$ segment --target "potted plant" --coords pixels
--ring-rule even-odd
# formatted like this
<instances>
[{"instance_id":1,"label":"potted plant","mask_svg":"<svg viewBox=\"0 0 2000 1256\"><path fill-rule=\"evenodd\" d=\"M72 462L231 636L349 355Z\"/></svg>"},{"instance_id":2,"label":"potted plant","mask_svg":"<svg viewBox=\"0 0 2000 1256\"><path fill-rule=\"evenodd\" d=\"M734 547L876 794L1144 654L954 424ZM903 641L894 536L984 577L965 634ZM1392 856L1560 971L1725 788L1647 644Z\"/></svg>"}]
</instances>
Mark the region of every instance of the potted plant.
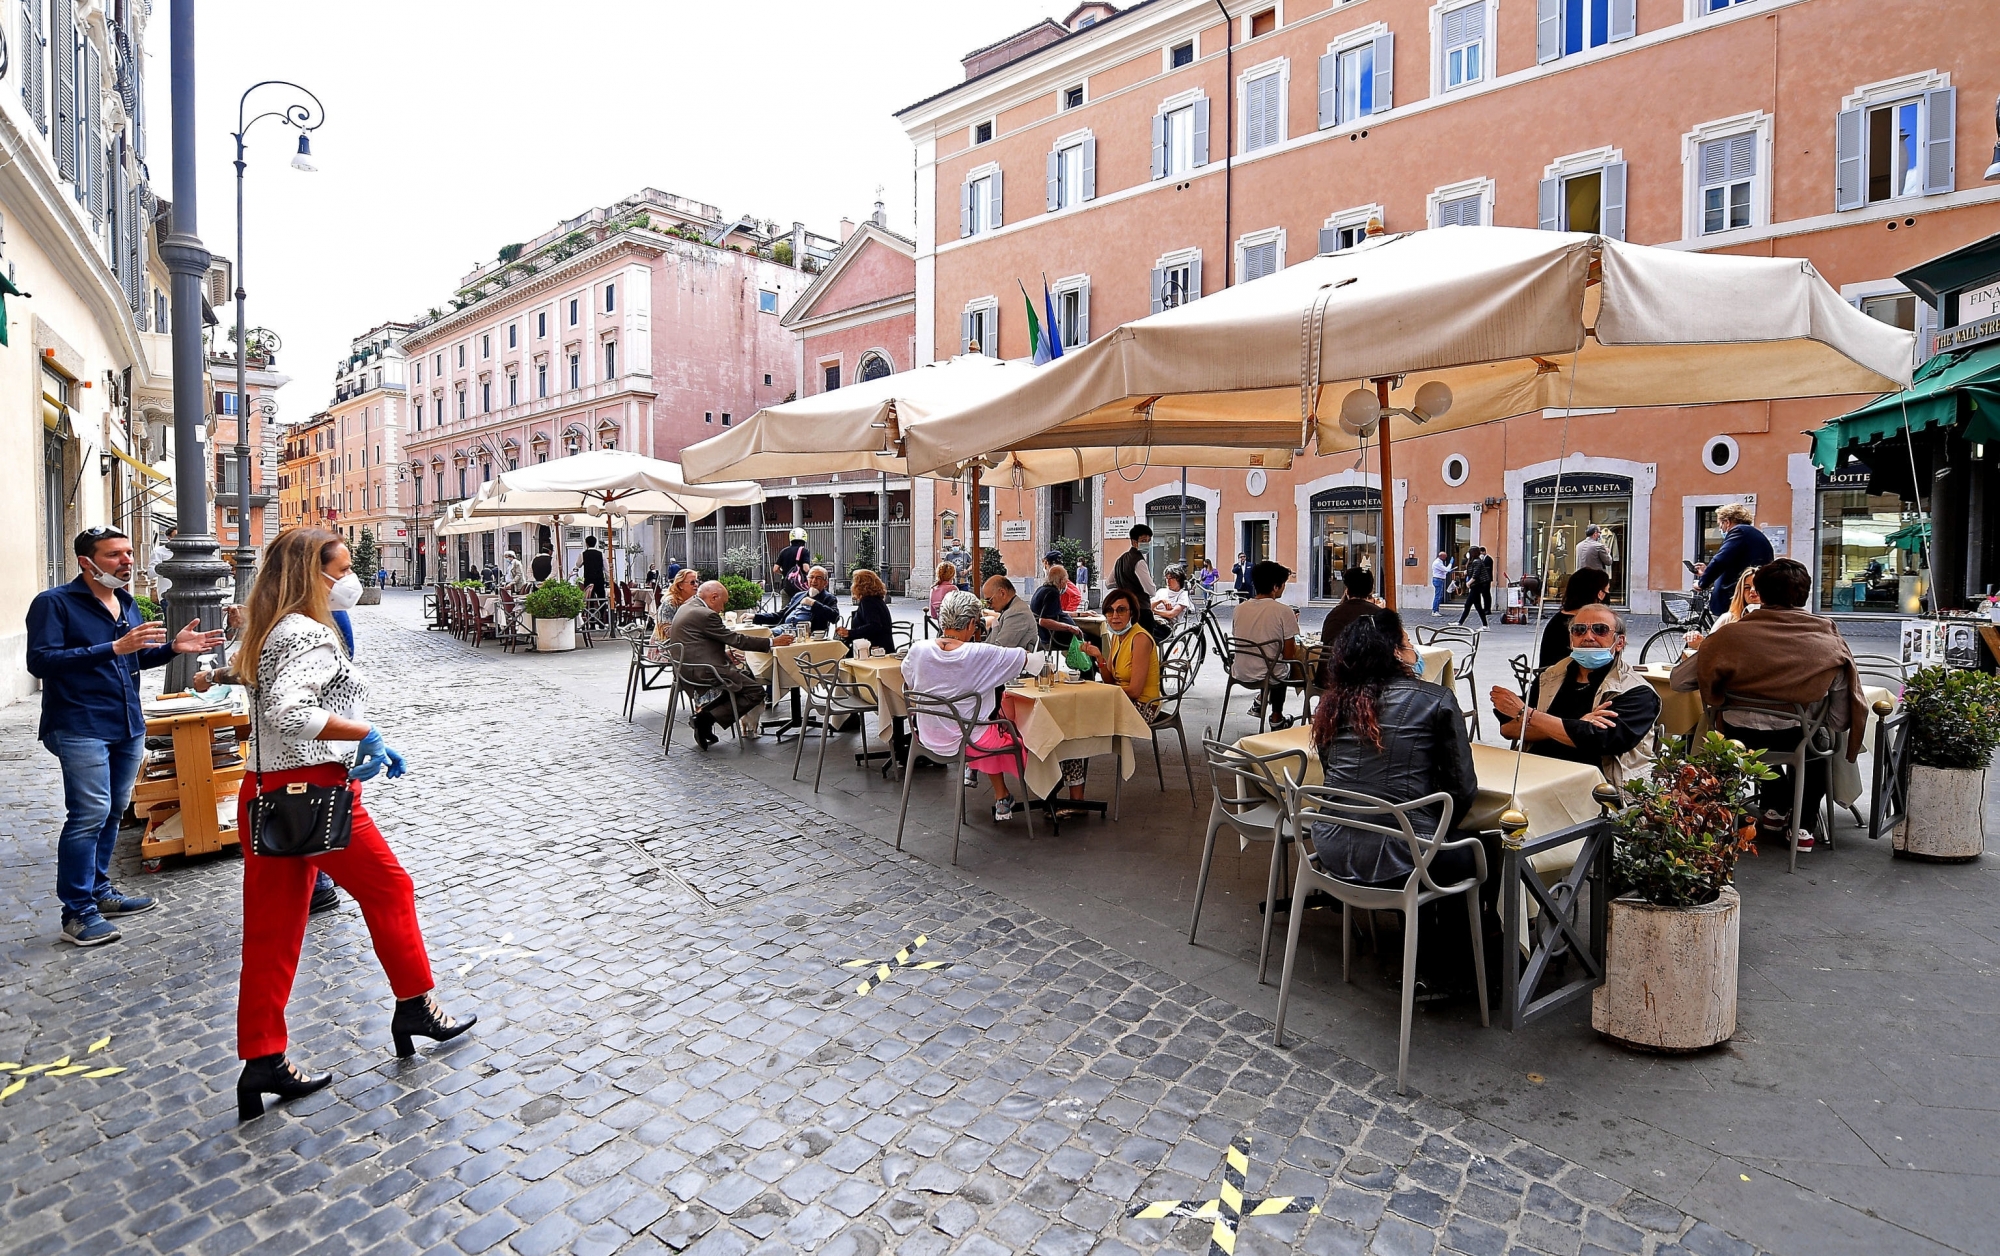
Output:
<instances>
[{"instance_id":1,"label":"potted plant","mask_svg":"<svg viewBox=\"0 0 2000 1256\"><path fill-rule=\"evenodd\" d=\"M1983 812L1987 768L2000 742L2000 677L1974 670L1930 666L1917 671L1906 681L1902 700L1909 724L1905 782L1905 813L1891 840L1896 853L1914 858L1948 862L1972 861L1984 853Z\"/></svg>"},{"instance_id":2,"label":"potted plant","mask_svg":"<svg viewBox=\"0 0 2000 1256\"><path fill-rule=\"evenodd\" d=\"M584 610L584 597L580 587L562 580L550 580L541 584L524 598L523 609L534 623L537 651L542 652L569 651L575 649L575 622Z\"/></svg>"},{"instance_id":3,"label":"potted plant","mask_svg":"<svg viewBox=\"0 0 2000 1256\"><path fill-rule=\"evenodd\" d=\"M1752 848L1754 827L1749 821L1758 783L1776 775L1757 752L1711 731L1702 740L1672 739L1646 779L1626 782L1627 806L1614 817L1615 835L1605 983L1593 992L1592 1025L1604 1037L1627 1047L1668 1052L1699 1050L1728 1040L1735 1032L1741 899L1731 881L1737 857Z\"/></svg>"},{"instance_id":4,"label":"potted plant","mask_svg":"<svg viewBox=\"0 0 2000 1256\"><path fill-rule=\"evenodd\" d=\"M720 579L728 594L725 611L737 611L753 609L761 604L766 592L762 585L733 574L724 574Z\"/></svg>"}]
</instances>

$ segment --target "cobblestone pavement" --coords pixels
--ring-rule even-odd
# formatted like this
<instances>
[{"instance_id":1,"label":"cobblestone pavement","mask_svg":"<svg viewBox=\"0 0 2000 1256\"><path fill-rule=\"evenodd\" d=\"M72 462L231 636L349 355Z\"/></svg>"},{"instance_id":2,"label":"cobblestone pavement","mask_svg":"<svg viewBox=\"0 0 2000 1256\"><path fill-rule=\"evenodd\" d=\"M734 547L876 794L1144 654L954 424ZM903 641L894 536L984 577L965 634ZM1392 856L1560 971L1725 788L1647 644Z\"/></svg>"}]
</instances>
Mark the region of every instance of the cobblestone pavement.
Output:
<instances>
[{"instance_id":1,"label":"cobblestone pavement","mask_svg":"<svg viewBox=\"0 0 2000 1256\"><path fill-rule=\"evenodd\" d=\"M185 1252L816 1252L837 1256L1210 1250L1212 1221L1131 1218L1145 1203L1218 1199L1231 1141L1248 1139L1248 1194L1308 1198L1318 1211L1246 1220L1237 1252L1733 1254L1753 1250L1723 1232L1419 1094L1397 1097L1392 1080L1323 1048L1272 1049L1267 1022L961 879L762 791L722 762L659 754L656 739L441 635L390 627L376 650L376 717L413 766L407 780L369 789L369 805L414 876L444 1002L482 1017L470 1035L398 1063L387 1040L390 996L353 905L313 920L291 1010L294 1058L339 1077L330 1089L240 1125L232 1103L238 861L173 861L156 877L123 862L121 881L162 897L160 910L125 921L123 942L86 952L54 944L53 841L61 817L59 774L32 740L34 703L0 711L0 1060L51 1065L0 1101L0 1251ZM858 995L853 960L885 961L887 978Z\"/></svg>"}]
</instances>

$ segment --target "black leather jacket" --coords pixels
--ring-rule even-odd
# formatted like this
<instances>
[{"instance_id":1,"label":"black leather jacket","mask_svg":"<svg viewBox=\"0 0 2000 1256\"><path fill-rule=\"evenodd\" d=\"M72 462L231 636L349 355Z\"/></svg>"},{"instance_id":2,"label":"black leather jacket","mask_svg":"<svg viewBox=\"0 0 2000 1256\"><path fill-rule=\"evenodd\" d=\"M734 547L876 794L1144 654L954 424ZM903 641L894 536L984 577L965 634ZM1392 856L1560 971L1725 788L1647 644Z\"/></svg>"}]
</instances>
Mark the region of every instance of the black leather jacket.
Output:
<instances>
[{"instance_id":1,"label":"black leather jacket","mask_svg":"<svg viewBox=\"0 0 2000 1256\"><path fill-rule=\"evenodd\" d=\"M1319 748L1326 785L1394 802L1408 801L1442 790L1452 799L1452 828L1461 824L1476 797L1477 781L1464 716L1452 692L1440 685L1403 678L1383 687L1378 710L1382 747L1379 751L1355 731L1344 728L1334 741ZM1438 818L1435 807L1411 817L1419 836L1426 836Z\"/></svg>"}]
</instances>

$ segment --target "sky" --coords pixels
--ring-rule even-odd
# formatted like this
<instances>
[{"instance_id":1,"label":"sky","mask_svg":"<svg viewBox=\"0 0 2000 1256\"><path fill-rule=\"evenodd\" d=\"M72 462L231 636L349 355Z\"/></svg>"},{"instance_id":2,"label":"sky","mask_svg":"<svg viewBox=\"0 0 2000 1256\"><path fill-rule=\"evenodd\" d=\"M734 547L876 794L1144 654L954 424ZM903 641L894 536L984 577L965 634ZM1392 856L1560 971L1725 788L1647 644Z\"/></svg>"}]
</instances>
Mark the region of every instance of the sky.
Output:
<instances>
[{"instance_id":1,"label":"sky","mask_svg":"<svg viewBox=\"0 0 2000 1256\"><path fill-rule=\"evenodd\" d=\"M325 407L351 339L376 324L443 305L473 265L572 216L649 186L719 206L728 219L745 213L834 235L840 218L865 219L881 185L891 230L914 231L912 146L891 112L961 81L963 54L1074 7L1073 0L762 0L754 6L663 0L572 0L565 4L480 0L198 0L199 233L211 252L236 256L232 137L241 92L260 79L293 80L323 101L326 121L312 134L315 174L290 168L298 134L274 117L248 131L245 203L247 321L281 337L278 368L294 380L279 393L281 422L299 421ZM147 35L148 163L159 193L172 199L168 3L157 0ZM297 94L267 86L251 97L252 112L283 109Z\"/></svg>"}]
</instances>

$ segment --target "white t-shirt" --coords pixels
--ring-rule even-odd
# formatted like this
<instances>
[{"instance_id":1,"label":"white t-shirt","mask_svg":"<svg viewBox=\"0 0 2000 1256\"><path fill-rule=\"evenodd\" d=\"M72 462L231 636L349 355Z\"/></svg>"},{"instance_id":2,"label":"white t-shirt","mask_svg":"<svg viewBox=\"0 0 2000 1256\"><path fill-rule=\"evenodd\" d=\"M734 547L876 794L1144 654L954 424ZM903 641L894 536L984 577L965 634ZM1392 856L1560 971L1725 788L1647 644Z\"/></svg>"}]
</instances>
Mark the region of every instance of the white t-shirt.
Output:
<instances>
[{"instance_id":1,"label":"white t-shirt","mask_svg":"<svg viewBox=\"0 0 2000 1256\"><path fill-rule=\"evenodd\" d=\"M1452 569L1451 564L1444 559L1434 559L1431 571L1432 579L1437 580L1444 580L1449 579Z\"/></svg>"},{"instance_id":2,"label":"white t-shirt","mask_svg":"<svg viewBox=\"0 0 2000 1256\"><path fill-rule=\"evenodd\" d=\"M1192 607L1187 589L1175 590L1163 587L1156 591L1152 599L1152 604L1156 612L1167 611L1177 607L1184 611Z\"/></svg>"},{"instance_id":3,"label":"white t-shirt","mask_svg":"<svg viewBox=\"0 0 2000 1256\"><path fill-rule=\"evenodd\" d=\"M902 665L905 692L917 691L952 698L952 708L969 719L983 717L991 708L993 692L1021 675L1028 656L1027 650L975 642L960 644L947 652L937 639L913 642ZM917 736L926 749L945 755L957 753L960 739L957 726L939 717L920 715L916 717Z\"/></svg>"},{"instance_id":4,"label":"white t-shirt","mask_svg":"<svg viewBox=\"0 0 2000 1256\"><path fill-rule=\"evenodd\" d=\"M1259 597L1237 605L1233 615L1231 636L1246 641L1263 643L1276 647L1270 652L1281 655L1283 642L1297 636L1299 629L1298 615L1294 608L1274 598ZM1256 652L1238 648L1230 673L1239 681L1262 681L1269 669L1264 658Z\"/></svg>"}]
</instances>

